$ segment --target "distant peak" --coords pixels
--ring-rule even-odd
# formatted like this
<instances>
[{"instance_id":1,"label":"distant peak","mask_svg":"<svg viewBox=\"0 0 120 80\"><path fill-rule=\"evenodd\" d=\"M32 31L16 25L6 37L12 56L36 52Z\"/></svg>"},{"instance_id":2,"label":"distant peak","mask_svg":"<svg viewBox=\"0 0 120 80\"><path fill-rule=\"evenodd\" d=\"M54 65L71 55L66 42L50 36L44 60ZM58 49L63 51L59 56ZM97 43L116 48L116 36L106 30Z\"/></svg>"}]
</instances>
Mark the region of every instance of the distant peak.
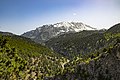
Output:
<instances>
[{"instance_id":1,"label":"distant peak","mask_svg":"<svg viewBox=\"0 0 120 80\"><path fill-rule=\"evenodd\" d=\"M68 22L64 21L62 22L56 23L54 24L44 25L38 28L35 29L37 30L33 30L29 32L24 33L23 36L30 38L36 41L37 43L38 41L42 42L46 41L54 37L64 34L68 33L72 33L79 32L85 30L97 30L95 28L91 27L90 26L80 22Z\"/></svg>"}]
</instances>

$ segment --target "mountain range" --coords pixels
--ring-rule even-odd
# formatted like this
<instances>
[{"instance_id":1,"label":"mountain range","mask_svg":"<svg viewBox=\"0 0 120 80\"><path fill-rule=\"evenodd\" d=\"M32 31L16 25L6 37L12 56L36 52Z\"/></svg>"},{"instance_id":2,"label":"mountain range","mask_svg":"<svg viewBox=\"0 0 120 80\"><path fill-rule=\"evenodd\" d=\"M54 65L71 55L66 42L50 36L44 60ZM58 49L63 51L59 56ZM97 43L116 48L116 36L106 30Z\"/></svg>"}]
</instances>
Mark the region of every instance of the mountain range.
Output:
<instances>
[{"instance_id":1,"label":"mountain range","mask_svg":"<svg viewBox=\"0 0 120 80\"><path fill-rule=\"evenodd\" d=\"M21 35L23 36L31 39L36 42L41 43L42 43L54 37L64 34L72 33L79 32L85 30L96 30L96 28L94 28L80 22L60 22L60 23L45 25L44 25L35 29L35 30L30 31L26 32L23 34Z\"/></svg>"},{"instance_id":2,"label":"mountain range","mask_svg":"<svg viewBox=\"0 0 120 80\"><path fill-rule=\"evenodd\" d=\"M120 80L120 62L119 64L120 58L120 23L116 24L107 30L103 29L102 30L98 30L82 23L76 22L62 22L48 25L44 25L33 30L25 33L19 36L8 32L0 32L0 79L3 80Z\"/></svg>"}]
</instances>

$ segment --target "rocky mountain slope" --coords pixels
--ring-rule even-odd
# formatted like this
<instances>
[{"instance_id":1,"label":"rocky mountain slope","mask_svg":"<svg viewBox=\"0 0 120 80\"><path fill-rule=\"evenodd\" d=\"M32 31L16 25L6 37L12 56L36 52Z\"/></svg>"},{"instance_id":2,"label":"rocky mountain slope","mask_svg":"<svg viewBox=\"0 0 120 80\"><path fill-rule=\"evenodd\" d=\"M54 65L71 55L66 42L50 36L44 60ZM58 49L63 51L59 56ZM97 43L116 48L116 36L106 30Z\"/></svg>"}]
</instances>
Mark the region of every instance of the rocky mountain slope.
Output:
<instances>
[{"instance_id":1,"label":"rocky mountain slope","mask_svg":"<svg viewBox=\"0 0 120 80\"><path fill-rule=\"evenodd\" d=\"M38 43L41 43L46 41L52 38L63 34L70 33L79 32L85 30L96 30L96 29L89 26L85 24L78 22L61 22L59 23L47 25L44 25L40 27L35 29L35 30L30 31L23 34L21 35L23 36L31 39Z\"/></svg>"}]
</instances>

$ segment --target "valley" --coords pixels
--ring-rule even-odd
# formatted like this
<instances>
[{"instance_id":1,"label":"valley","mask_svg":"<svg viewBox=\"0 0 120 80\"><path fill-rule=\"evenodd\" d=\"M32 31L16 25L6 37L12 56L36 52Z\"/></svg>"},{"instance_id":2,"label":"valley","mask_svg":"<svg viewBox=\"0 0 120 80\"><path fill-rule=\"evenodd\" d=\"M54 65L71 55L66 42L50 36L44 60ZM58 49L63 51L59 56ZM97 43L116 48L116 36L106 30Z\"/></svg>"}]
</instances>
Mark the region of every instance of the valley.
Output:
<instances>
[{"instance_id":1,"label":"valley","mask_svg":"<svg viewBox=\"0 0 120 80\"><path fill-rule=\"evenodd\" d=\"M44 25L41 27L35 29L37 30L33 30L25 33L19 36L8 32L0 32L0 79L3 80L119 80L120 78L120 27L120 23L116 24L107 30L98 30L82 23L74 22L60 22L62 23L58 23L51 25Z\"/></svg>"}]
</instances>

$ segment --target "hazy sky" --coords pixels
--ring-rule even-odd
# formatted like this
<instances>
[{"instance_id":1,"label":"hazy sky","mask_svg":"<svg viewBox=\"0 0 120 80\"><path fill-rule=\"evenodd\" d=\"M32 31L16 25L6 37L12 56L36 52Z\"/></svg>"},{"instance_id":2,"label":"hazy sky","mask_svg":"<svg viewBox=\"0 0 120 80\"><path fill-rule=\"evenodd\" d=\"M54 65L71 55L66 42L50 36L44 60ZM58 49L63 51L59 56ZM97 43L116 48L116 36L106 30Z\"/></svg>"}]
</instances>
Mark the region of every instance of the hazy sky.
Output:
<instances>
[{"instance_id":1,"label":"hazy sky","mask_svg":"<svg viewBox=\"0 0 120 80\"><path fill-rule=\"evenodd\" d=\"M120 22L120 0L0 0L0 31L7 31L12 32L17 34L21 34L25 32L36 28L44 24L48 24L55 23L63 21L73 21L82 22L91 26L99 29L104 28L108 28L115 24Z\"/></svg>"}]
</instances>

